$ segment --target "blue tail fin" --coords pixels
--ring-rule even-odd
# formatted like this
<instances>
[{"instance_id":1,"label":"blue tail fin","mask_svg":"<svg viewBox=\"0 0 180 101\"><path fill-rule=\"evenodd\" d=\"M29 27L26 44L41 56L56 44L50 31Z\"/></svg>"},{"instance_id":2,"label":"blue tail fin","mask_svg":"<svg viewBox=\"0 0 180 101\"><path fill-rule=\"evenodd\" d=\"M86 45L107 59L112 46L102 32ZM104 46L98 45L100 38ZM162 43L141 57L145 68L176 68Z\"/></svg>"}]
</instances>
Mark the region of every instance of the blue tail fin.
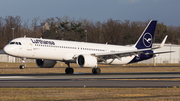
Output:
<instances>
[{"instance_id":1,"label":"blue tail fin","mask_svg":"<svg viewBox=\"0 0 180 101\"><path fill-rule=\"evenodd\" d=\"M152 46L153 41L154 37L154 35L156 27L157 21L153 20L151 20L143 32L138 40L135 45L136 48L139 49L151 48Z\"/></svg>"}]
</instances>

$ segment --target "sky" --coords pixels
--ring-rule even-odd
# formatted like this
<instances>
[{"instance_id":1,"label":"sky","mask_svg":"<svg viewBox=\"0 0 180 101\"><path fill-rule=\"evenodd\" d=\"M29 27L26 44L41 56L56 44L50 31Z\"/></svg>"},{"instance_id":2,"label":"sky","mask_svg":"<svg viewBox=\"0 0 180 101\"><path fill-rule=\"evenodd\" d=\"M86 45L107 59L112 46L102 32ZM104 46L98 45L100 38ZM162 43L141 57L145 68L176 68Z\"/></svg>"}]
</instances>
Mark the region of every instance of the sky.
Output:
<instances>
[{"instance_id":1,"label":"sky","mask_svg":"<svg viewBox=\"0 0 180 101\"><path fill-rule=\"evenodd\" d=\"M44 20L51 17L63 17L67 16L70 18L81 19L79 18L84 19L103 22L104 21L106 21L111 18L114 20L120 20L122 21L127 20L134 21L138 21L157 20L159 24L163 22L166 25L180 26L180 0L0 0L0 17L13 16L19 16L24 19L22 20L27 20L27 19L31 20L34 18L38 17L42 20Z\"/></svg>"}]
</instances>

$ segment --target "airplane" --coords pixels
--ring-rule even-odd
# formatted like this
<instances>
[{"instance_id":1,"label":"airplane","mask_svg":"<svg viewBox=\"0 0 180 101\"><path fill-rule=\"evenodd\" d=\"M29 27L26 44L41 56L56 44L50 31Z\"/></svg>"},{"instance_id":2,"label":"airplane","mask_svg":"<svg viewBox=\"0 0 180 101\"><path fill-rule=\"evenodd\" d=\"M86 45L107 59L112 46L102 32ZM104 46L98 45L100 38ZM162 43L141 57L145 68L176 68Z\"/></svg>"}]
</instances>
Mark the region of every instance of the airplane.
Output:
<instances>
[{"instance_id":1,"label":"airplane","mask_svg":"<svg viewBox=\"0 0 180 101\"><path fill-rule=\"evenodd\" d=\"M22 58L22 64L19 68L24 70L25 66L23 64L25 62L26 58L35 59L36 59L36 64L41 68L53 68L57 62L58 61L64 62L68 66L65 70L66 75L67 74L73 74L74 70L71 66L70 68L70 63L77 63L78 66L83 67L91 67L92 69L92 73L95 74L100 74L101 71L99 67L98 69L98 64L107 64L112 65L123 64L121 65L133 63L149 59L153 57L157 54L167 53L170 51L166 52L161 52L155 53L153 50L163 47L165 42L167 38L167 34L165 37L160 45L160 46L154 48L152 47L154 36L156 26L157 22L156 20L151 20L137 41L134 45L130 46L125 46L105 44L90 43L84 42L69 41L59 40L54 40L50 39L23 37L14 39L9 42L3 49L6 54L13 56Z\"/></svg>"}]
</instances>

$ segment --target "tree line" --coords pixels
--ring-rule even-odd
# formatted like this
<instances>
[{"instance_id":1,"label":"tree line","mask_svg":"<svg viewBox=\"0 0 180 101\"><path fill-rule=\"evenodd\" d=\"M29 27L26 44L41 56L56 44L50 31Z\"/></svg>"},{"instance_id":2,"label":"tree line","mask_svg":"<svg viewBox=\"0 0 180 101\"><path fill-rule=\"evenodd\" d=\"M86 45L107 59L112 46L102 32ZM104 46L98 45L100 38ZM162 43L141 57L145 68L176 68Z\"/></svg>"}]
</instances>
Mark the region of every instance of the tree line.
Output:
<instances>
[{"instance_id":1,"label":"tree line","mask_svg":"<svg viewBox=\"0 0 180 101\"><path fill-rule=\"evenodd\" d=\"M29 19L24 20L19 16L8 16L4 17L0 17L0 48L3 49L3 47L13 39L13 32L14 34L14 38L23 37L26 35L26 37L28 37L41 38L39 37L45 38L61 40L81 41L86 42L100 43L104 43L120 45L126 45L135 43L149 22L151 20L143 21L137 21L123 20L125 21L109 19L108 20L103 22L95 21L84 19L80 19L76 20L72 18L72 19L66 16L64 17L56 17L48 18L42 21L39 17L35 18L34 17L32 21L27 20ZM180 32L180 26L167 26L163 24L165 23L157 23L155 34L155 43L160 43L167 34L168 36L167 43L175 44L179 44ZM44 29L41 25L40 27L40 22L43 23L47 23L49 27L49 29Z\"/></svg>"}]
</instances>

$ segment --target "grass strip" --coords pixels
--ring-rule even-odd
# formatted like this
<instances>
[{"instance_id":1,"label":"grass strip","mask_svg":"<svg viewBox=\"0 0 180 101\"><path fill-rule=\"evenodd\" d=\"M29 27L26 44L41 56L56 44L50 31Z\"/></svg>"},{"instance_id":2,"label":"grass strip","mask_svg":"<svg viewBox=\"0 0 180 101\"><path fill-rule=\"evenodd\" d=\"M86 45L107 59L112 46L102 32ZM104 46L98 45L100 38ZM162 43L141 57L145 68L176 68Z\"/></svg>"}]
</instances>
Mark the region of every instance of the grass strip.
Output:
<instances>
[{"instance_id":1,"label":"grass strip","mask_svg":"<svg viewBox=\"0 0 180 101\"><path fill-rule=\"evenodd\" d=\"M159 101L174 100L180 100L180 89L179 87L176 87L172 88L0 88L0 99L3 101L33 101L52 100L50 101L57 100L61 100L65 101L74 100L80 100L84 101L85 100L92 101L96 100L97 101L102 101L121 100L146 100L150 100L154 101L155 100Z\"/></svg>"}]
</instances>

